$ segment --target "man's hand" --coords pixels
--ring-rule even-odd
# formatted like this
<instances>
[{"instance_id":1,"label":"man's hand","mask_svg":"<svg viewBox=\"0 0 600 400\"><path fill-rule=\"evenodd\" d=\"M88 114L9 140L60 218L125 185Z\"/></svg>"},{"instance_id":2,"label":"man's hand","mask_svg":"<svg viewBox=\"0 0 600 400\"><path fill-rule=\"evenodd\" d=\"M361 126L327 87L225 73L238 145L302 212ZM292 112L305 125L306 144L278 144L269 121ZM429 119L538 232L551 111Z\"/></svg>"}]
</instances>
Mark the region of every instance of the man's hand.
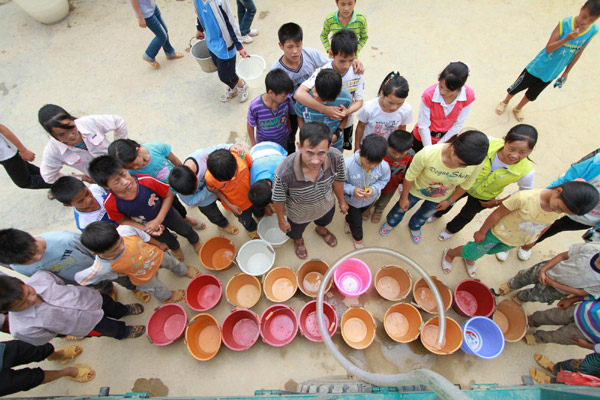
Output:
<instances>
[{"instance_id":1,"label":"man's hand","mask_svg":"<svg viewBox=\"0 0 600 400\"><path fill-rule=\"evenodd\" d=\"M593 343L590 342L586 340L574 337L570 340L573 344L586 349L593 349L594 347Z\"/></svg>"},{"instance_id":2,"label":"man's hand","mask_svg":"<svg viewBox=\"0 0 600 400\"><path fill-rule=\"evenodd\" d=\"M345 215L348 213L348 208L349 208L348 204L344 201L343 201L339 203L340 212Z\"/></svg>"},{"instance_id":3,"label":"man's hand","mask_svg":"<svg viewBox=\"0 0 600 400\"><path fill-rule=\"evenodd\" d=\"M283 220L278 222L279 228L282 232L286 233L291 231L291 226L287 220Z\"/></svg>"},{"instance_id":4,"label":"man's hand","mask_svg":"<svg viewBox=\"0 0 600 400\"><path fill-rule=\"evenodd\" d=\"M197 30L196 35L195 34L196 39L201 40L205 39L205 33L202 31Z\"/></svg>"}]
</instances>

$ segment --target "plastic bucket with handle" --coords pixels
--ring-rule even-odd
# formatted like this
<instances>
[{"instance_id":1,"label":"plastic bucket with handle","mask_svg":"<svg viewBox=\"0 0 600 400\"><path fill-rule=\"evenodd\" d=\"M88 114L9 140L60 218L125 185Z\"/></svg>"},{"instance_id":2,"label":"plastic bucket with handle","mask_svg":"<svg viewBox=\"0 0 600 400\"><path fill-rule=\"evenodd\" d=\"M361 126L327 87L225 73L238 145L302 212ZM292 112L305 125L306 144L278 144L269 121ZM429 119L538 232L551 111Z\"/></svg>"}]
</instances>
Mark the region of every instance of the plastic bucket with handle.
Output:
<instances>
[{"instance_id":1,"label":"plastic bucket with handle","mask_svg":"<svg viewBox=\"0 0 600 400\"><path fill-rule=\"evenodd\" d=\"M380 296L387 300L394 301L398 301L404 299L409 295L412 288L412 282L411 277L408 271L401 267L393 265L387 265L378 270L375 276L375 287Z\"/></svg>"},{"instance_id":2,"label":"plastic bucket with handle","mask_svg":"<svg viewBox=\"0 0 600 400\"><path fill-rule=\"evenodd\" d=\"M422 318L420 313L416 307L408 303L397 303L393 305L386 311L384 319L384 328L389 337L395 341L401 343L408 343L417 339L419 335L422 322Z\"/></svg>"},{"instance_id":3,"label":"plastic bucket with handle","mask_svg":"<svg viewBox=\"0 0 600 400\"><path fill-rule=\"evenodd\" d=\"M221 346L221 332L217 321L212 315L205 313L201 313L192 318L185 331L185 343L190 354L196 359L200 361L206 361L212 359L217 353Z\"/></svg>"},{"instance_id":4,"label":"plastic bucket with handle","mask_svg":"<svg viewBox=\"0 0 600 400\"><path fill-rule=\"evenodd\" d=\"M185 292L185 303L191 308L196 311L206 311L213 308L220 302L222 294L222 285L218 278L209 274L198 274L189 282Z\"/></svg>"},{"instance_id":5,"label":"plastic bucket with handle","mask_svg":"<svg viewBox=\"0 0 600 400\"><path fill-rule=\"evenodd\" d=\"M200 66L203 71L207 73L211 73L217 71L217 68L212 59L210 55L209 50L207 46L206 40L199 40L192 44L191 42L196 39L194 37L190 39L190 52L192 56Z\"/></svg>"},{"instance_id":6,"label":"plastic bucket with handle","mask_svg":"<svg viewBox=\"0 0 600 400\"><path fill-rule=\"evenodd\" d=\"M356 258L350 258L338 266L334 273L334 281L339 292L346 297L357 297L365 293L370 287L372 279L372 275L369 266L361 260Z\"/></svg>"},{"instance_id":7,"label":"plastic bucket with handle","mask_svg":"<svg viewBox=\"0 0 600 400\"><path fill-rule=\"evenodd\" d=\"M249 310L239 309L234 309L227 315L223 321L221 329L223 343L230 349L234 351L241 351L249 349L257 340L259 336L260 326L260 322L257 314Z\"/></svg>"},{"instance_id":8,"label":"plastic bucket with handle","mask_svg":"<svg viewBox=\"0 0 600 400\"><path fill-rule=\"evenodd\" d=\"M498 357L504 349L505 342L502 330L493 320L486 317L479 316L475 316L466 321L462 329L464 339L461 348L466 354L472 354L484 359L492 359Z\"/></svg>"},{"instance_id":9,"label":"plastic bucket with handle","mask_svg":"<svg viewBox=\"0 0 600 400\"><path fill-rule=\"evenodd\" d=\"M290 343L296 336L298 329L298 320L294 311L291 307L286 305L276 304L266 309L261 316L261 322L260 333L263 341L268 344L275 347L281 347Z\"/></svg>"},{"instance_id":10,"label":"plastic bucket with handle","mask_svg":"<svg viewBox=\"0 0 600 400\"><path fill-rule=\"evenodd\" d=\"M186 327L187 320L187 316L184 308L180 305L171 303L172 304L166 304L156 308L148 320L146 326L146 330L149 341L153 344L160 346L164 346L173 342L182 336Z\"/></svg>"},{"instance_id":11,"label":"plastic bucket with handle","mask_svg":"<svg viewBox=\"0 0 600 400\"><path fill-rule=\"evenodd\" d=\"M478 316L482 316L487 317L491 316L494 311L496 306L495 301L495 297L487 286L477 279L465 279L457 284L454 290L454 299L453 308L459 315L467 317Z\"/></svg>"},{"instance_id":12,"label":"plastic bucket with handle","mask_svg":"<svg viewBox=\"0 0 600 400\"><path fill-rule=\"evenodd\" d=\"M239 267L241 271L249 275L256 276L260 276L268 272L271 268L275 260L275 251L269 243L263 240L258 239L246 242L240 249L236 258Z\"/></svg>"}]
</instances>

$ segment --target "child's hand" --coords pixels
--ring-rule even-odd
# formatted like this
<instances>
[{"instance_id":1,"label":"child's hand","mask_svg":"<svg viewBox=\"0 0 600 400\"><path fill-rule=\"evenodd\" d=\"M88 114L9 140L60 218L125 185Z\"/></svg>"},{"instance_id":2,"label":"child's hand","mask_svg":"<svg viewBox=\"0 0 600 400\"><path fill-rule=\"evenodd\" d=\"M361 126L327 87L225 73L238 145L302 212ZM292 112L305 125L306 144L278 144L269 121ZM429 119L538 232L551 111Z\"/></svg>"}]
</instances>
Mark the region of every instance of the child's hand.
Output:
<instances>
[{"instance_id":1,"label":"child's hand","mask_svg":"<svg viewBox=\"0 0 600 400\"><path fill-rule=\"evenodd\" d=\"M373 196L374 192L374 189L372 187L368 187L366 191L365 192L364 196L367 200L368 199Z\"/></svg>"},{"instance_id":2,"label":"child's hand","mask_svg":"<svg viewBox=\"0 0 600 400\"><path fill-rule=\"evenodd\" d=\"M583 348L589 349L593 349L594 347L594 345L588 341L586 340L575 337L574 336L571 340L571 341L573 344Z\"/></svg>"},{"instance_id":3,"label":"child's hand","mask_svg":"<svg viewBox=\"0 0 600 400\"><path fill-rule=\"evenodd\" d=\"M195 34L196 39L201 40L205 39L205 33L202 31L197 30L196 35Z\"/></svg>"},{"instance_id":4,"label":"child's hand","mask_svg":"<svg viewBox=\"0 0 600 400\"><path fill-rule=\"evenodd\" d=\"M249 57L249 56L246 50L242 48L243 49L239 50L239 53L242 58L246 58Z\"/></svg>"},{"instance_id":5,"label":"child's hand","mask_svg":"<svg viewBox=\"0 0 600 400\"><path fill-rule=\"evenodd\" d=\"M407 211L409 206L409 200L401 197L399 201L399 205L400 207L403 211Z\"/></svg>"},{"instance_id":6,"label":"child's hand","mask_svg":"<svg viewBox=\"0 0 600 400\"><path fill-rule=\"evenodd\" d=\"M538 274L538 278L539 282L543 285L546 285L547 279L546 281L547 276L544 269L541 269Z\"/></svg>"},{"instance_id":7,"label":"child's hand","mask_svg":"<svg viewBox=\"0 0 600 400\"><path fill-rule=\"evenodd\" d=\"M243 146L236 144L235 144L230 147L230 152L234 152L238 154L241 157L244 153L245 155L246 151Z\"/></svg>"},{"instance_id":8,"label":"child's hand","mask_svg":"<svg viewBox=\"0 0 600 400\"><path fill-rule=\"evenodd\" d=\"M27 149L22 150L24 151L19 151L20 156L23 160L31 162L35 160L35 153L34 153Z\"/></svg>"},{"instance_id":9,"label":"child's hand","mask_svg":"<svg viewBox=\"0 0 600 400\"><path fill-rule=\"evenodd\" d=\"M78 174L72 173L71 176L81 179L84 182L90 183L90 184L95 182L88 176L84 174Z\"/></svg>"},{"instance_id":10,"label":"child's hand","mask_svg":"<svg viewBox=\"0 0 600 400\"><path fill-rule=\"evenodd\" d=\"M362 62L356 58L355 58L352 64L353 68L355 73L361 75L359 74L364 74L364 66Z\"/></svg>"},{"instance_id":11,"label":"child's hand","mask_svg":"<svg viewBox=\"0 0 600 400\"><path fill-rule=\"evenodd\" d=\"M565 37L569 40L566 41L570 41L578 38L580 33L580 29L578 28L579 29L574 29Z\"/></svg>"},{"instance_id":12,"label":"child's hand","mask_svg":"<svg viewBox=\"0 0 600 400\"><path fill-rule=\"evenodd\" d=\"M441 211L446 209L451 206L448 200L445 200L437 204L435 208L435 209Z\"/></svg>"},{"instance_id":13,"label":"child's hand","mask_svg":"<svg viewBox=\"0 0 600 400\"><path fill-rule=\"evenodd\" d=\"M357 187L355 187L353 193L354 197L359 198L364 198L366 193L364 189Z\"/></svg>"},{"instance_id":14,"label":"child's hand","mask_svg":"<svg viewBox=\"0 0 600 400\"><path fill-rule=\"evenodd\" d=\"M159 242L160 243L156 245L158 248L164 252L165 252L169 251L169 247L165 243Z\"/></svg>"},{"instance_id":15,"label":"child's hand","mask_svg":"<svg viewBox=\"0 0 600 400\"><path fill-rule=\"evenodd\" d=\"M480 243L484 241L486 236L486 234L479 231L476 231L473 236L474 240L476 243Z\"/></svg>"},{"instance_id":16,"label":"child's hand","mask_svg":"<svg viewBox=\"0 0 600 400\"><path fill-rule=\"evenodd\" d=\"M157 219L154 219L150 221L145 225L145 232L151 234L159 230L162 222Z\"/></svg>"},{"instance_id":17,"label":"child's hand","mask_svg":"<svg viewBox=\"0 0 600 400\"><path fill-rule=\"evenodd\" d=\"M232 212L233 213L237 216L238 216L244 211L239 206L231 204L228 204L229 207Z\"/></svg>"},{"instance_id":18,"label":"child's hand","mask_svg":"<svg viewBox=\"0 0 600 400\"><path fill-rule=\"evenodd\" d=\"M139 17L138 22L139 27L144 28L148 27L147 26L146 22L144 18L140 18Z\"/></svg>"},{"instance_id":19,"label":"child's hand","mask_svg":"<svg viewBox=\"0 0 600 400\"><path fill-rule=\"evenodd\" d=\"M333 120L340 120L344 118L345 114L339 106L327 106L326 105L324 114L329 118Z\"/></svg>"},{"instance_id":20,"label":"child's hand","mask_svg":"<svg viewBox=\"0 0 600 400\"><path fill-rule=\"evenodd\" d=\"M480 200L479 202L481 206L482 206L485 208L492 208L500 204L498 202L495 198L487 201Z\"/></svg>"},{"instance_id":21,"label":"child's hand","mask_svg":"<svg viewBox=\"0 0 600 400\"><path fill-rule=\"evenodd\" d=\"M561 299L556 306L562 310L564 310L568 308L579 299L576 297L569 297Z\"/></svg>"}]
</instances>

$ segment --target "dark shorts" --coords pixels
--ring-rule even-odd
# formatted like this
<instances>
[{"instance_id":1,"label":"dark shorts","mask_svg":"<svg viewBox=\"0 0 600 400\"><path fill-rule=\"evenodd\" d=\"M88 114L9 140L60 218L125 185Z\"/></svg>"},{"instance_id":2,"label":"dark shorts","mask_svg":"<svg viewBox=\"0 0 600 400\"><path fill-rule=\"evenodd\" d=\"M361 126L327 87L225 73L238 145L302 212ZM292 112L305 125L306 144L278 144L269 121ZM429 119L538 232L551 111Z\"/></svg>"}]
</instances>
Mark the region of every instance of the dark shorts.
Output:
<instances>
[{"instance_id":1,"label":"dark shorts","mask_svg":"<svg viewBox=\"0 0 600 400\"><path fill-rule=\"evenodd\" d=\"M532 75L531 75L525 68L516 80L507 90L508 94L514 95L526 89L525 97L530 101L535 101L539 95L552 81L545 82L538 78Z\"/></svg>"}]
</instances>

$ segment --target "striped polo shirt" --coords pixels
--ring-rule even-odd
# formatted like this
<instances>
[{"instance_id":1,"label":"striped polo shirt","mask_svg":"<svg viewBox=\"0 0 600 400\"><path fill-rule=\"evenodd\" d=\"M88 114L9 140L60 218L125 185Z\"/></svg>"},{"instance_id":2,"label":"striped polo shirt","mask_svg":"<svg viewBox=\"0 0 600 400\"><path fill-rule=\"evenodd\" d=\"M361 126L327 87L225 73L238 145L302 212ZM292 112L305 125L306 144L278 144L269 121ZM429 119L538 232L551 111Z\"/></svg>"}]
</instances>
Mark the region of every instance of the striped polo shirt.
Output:
<instances>
[{"instance_id":1,"label":"striped polo shirt","mask_svg":"<svg viewBox=\"0 0 600 400\"><path fill-rule=\"evenodd\" d=\"M598 345L600 342L600 301L585 301L577 305L574 312L575 322L581 331L591 343L595 343L594 349L597 353L600 350Z\"/></svg>"},{"instance_id":2,"label":"striped polo shirt","mask_svg":"<svg viewBox=\"0 0 600 400\"><path fill-rule=\"evenodd\" d=\"M273 178L273 187L272 202L285 203L288 219L298 224L311 222L321 217L334 207L335 198L333 187L333 182L344 182L346 178L345 164L341 151L331 147L318 175L316 182L307 179L302 170L301 153L297 152L287 157L278 167Z\"/></svg>"},{"instance_id":3,"label":"striped polo shirt","mask_svg":"<svg viewBox=\"0 0 600 400\"><path fill-rule=\"evenodd\" d=\"M353 14L349 22L346 26L341 25L338 19L338 9L327 16L324 22L321 34L321 41L327 52L331 49L331 46L329 37L330 33L333 34L346 29L354 31L358 39L357 48L357 55L361 51L368 39L366 16L362 12L353 11Z\"/></svg>"}]
</instances>

